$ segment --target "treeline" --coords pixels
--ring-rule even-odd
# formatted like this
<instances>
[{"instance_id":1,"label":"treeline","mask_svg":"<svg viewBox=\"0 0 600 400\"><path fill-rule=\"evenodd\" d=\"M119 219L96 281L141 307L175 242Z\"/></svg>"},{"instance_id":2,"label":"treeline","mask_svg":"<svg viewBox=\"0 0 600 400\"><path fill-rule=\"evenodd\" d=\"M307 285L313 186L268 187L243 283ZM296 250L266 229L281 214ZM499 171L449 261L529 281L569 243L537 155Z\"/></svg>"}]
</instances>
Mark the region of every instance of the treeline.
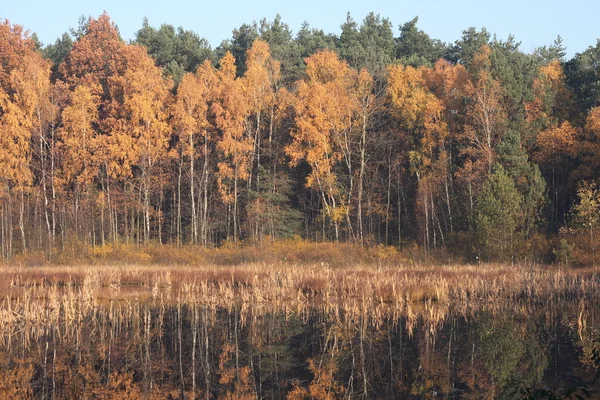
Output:
<instances>
[{"instance_id":1,"label":"treeline","mask_svg":"<svg viewBox=\"0 0 600 400\"><path fill-rule=\"evenodd\" d=\"M417 246L426 254L465 259L527 259L581 263L595 263L595 227L600 218L600 196L597 185L600 175L600 42L568 61L560 40L526 55L512 37L503 41L470 27L454 44L444 44L416 28L417 18L402 25L396 38L390 21L370 13L360 26L348 16L339 37L304 25L295 36L280 19L242 26L215 50L193 32L163 24L158 30L145 21L131 44L124 41L106 13L97 19L81 19L80 26L46 47L7 20L0 24L0 185L1 251L4 258L29 251L45 251L48 256L74 241L94 246L117 243L219 246L225 243L261 244L296 236L315 241L345 241L362 244Z\"/></svg>"}]
</instances>

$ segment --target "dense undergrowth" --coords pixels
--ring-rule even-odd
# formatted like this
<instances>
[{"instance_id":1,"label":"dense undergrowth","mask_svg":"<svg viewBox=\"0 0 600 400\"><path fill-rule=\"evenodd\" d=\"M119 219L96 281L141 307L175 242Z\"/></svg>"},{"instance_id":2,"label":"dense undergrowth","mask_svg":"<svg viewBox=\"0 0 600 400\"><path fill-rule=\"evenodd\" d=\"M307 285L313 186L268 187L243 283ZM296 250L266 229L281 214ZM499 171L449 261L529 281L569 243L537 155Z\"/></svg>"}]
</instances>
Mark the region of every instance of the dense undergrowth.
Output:
<instances>
[{"instance_id":1,"label":"dense undergrowth","mask_svg":"<svg viewBox=\"0 0 600 400\"><path fill-rule=\"evenodd\" d=\"M426 261L433 262L434 258L426 256L414 245L401 250L391 246L363 246L346 243L336 243L330 242L318 243L298 240L278 241L268 245L256 246L242 242L236 243L228 242L217 248L206 248L188 245L180 247L175 245L161 244L138 245L132 244L106 244L102 246L89 246L73 240L62 248L47 252L40 251L18 254L5 264L10 265L37 266L50 264L63 265L133 264L140 265L238 265L252 263L324 264L336 266L344 266L356 264L384 263L392 265L413 264Z\"/></svg>"},{"instance_id":2,"label":"dense undergrowth","mask_svg":"<svg viewBox=\"0 0 600 400\"><path fill-rule=\"evenodd\" d=\"M30 251L18 254L4 261L5 265L33 266L52 265L119 265L123 264L148 265L239 265L251 263L324 264L334 266L346 266L360 264L395 265L434 265L495 263L536 265L540 264L582 268L597 265L600 255L596 256L595 246L588 235L577 233L550 237L535 235L521 247L516 248L512 257L489 259L480 256L471 244L471 238L465 235L456 234L448 245L427 251L413 242L400 247L371 244L362 245L345 242L311 242L298 237L288 240L267 240L261 245L243 241L225 242L219 247L209 247L151 243L144 245L128 243L109 243L98 246L91 246L76 239L66 240L63 246L44 251Z\"/></svg>"}]
</instances>

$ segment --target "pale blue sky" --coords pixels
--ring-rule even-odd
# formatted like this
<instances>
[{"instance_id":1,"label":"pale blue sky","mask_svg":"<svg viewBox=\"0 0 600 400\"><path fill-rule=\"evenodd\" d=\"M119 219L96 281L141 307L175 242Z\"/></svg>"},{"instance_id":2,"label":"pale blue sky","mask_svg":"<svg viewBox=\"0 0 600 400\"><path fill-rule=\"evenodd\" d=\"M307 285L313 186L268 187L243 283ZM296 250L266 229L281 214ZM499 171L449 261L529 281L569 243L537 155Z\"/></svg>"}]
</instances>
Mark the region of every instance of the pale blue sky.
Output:
<instances>
[{"instance_id":1,"label":"pale blue sky","mask_svg":"<svg viewBox=\"0 0 600 400\"><path fill-rule=\"evenodd\" d=\"M208 40L214 48L224 39L230 37L233 28L265 17L271 21L278 12L295 34L305 19L313 27L338 34L348 11L359 24L367 13L372 11L390 19L394 25L394 35L398 36L398 26L419 15L418 27L434 38L447 42L453 42L461 36L461 31L471 26L483 27L504 40L511 32L522 44L521 49L528 53L538 46L551 44L557 35L561 35L569 57L595 44L600 35L600 2L595 0L510 0L498 1L476 0L424 0L420 1L394 0L334 0L270 1L264 0L196 1L114 0L94 1L68 0L1 0L0 18L5 18L37 33L43 43L52 43L70 27L76 27L79 17L83 14L98 17L105 9L118 26L124 39L132 39L136 31L141 27L143 18L147 16L151 25L158 27L162 22L192 30Z\"/></svg>"}]
</instances>

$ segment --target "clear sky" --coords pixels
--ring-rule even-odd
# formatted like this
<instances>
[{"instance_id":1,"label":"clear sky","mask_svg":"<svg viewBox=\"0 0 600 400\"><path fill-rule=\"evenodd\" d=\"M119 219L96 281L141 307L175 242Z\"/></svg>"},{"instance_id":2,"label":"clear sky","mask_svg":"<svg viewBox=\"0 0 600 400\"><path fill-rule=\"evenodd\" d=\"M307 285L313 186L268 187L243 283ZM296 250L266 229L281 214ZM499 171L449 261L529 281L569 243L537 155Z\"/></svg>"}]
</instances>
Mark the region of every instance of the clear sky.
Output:
<instances>
[{"instance_id":1,"label":"clear sky","mask_svg":"<svg viewBox=\"0 0 600 400\"><path fill-rule=\"evenodd\" d=\"M503 0L411 0L335 0L269 1L265 0L193 1L169 0L106 0L102 1L62 0L1 0L0 19L5 18L37 34L44 44L52 43L70 27L76 27L81 14L97 17L105 10L118 26L124 39L132 39L146 15L151 25L157 27L164 23L192 30L208 40L214 48L223 40L230 37L232 29L265 17L271 21L278 12L295 34L304 20L313 27L338 34L348 11L358 23L371 11L389 18L394 25L394 34L398 37L398 26L416 16L420 17L418 27L434 38L447 42L453 42L461 37L461 32L471 26L483 27L503 40L511 33L522 43L521 50L528 52L541 45L550 45L557 35L562 35L568 58L594 44L600 36L600 0Z\"/></svg>"}]
</instances>

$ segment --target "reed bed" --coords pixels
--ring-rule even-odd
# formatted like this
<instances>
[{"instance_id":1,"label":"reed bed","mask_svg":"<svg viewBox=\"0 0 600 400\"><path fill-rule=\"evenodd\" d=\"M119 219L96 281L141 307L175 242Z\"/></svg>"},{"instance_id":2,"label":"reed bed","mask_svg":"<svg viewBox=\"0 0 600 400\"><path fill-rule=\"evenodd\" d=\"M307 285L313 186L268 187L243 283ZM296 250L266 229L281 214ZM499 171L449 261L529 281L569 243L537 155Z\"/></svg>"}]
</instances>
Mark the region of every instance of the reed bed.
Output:
<instances>
[{"instance_id":1,"label":"reed bed","mask_svg":"<svg viewBox=\"0 0 600 400\"><path fill-rule=\"evenodd\" d=\"M36 298L48 297L55 292L73 291L80 297L97 299L155 298L159 295L174 302L182 296L187 300L205 303L227 303L232 301L248 303L303 301L317 298L327 302L342 303L352 298L367 302L403 305L408 302L432 301L439 302L474 301L493 301L497 299L546 299L550 297L587 297L597 295L600 282L600 276L592 269L574 270L540 266L509 266L497 264L482 265L410 266L357 265L345 267L335 267L325 263L307 264L282 264L253 263L237 266L156 266L134 265L20 267L0 267L0 298L18 299L27 296Z\"/></svg>"},{"instance_id":2,"label":"reed bed","mask_svg":"<svg viewBox=\"0 0 600 400\"><path fill-rule=\"evenodd\" d=\"M494 265L409 266L405 267L362 265L335 267L320 263L311 265L255 264L229 267L219 266L136 266L126 265L94 266L0 267L0 324L5 345L13 334L22 330L30 332L29 340L47 334L47 329L58 329L56 337L70 336L69 327L81 324L82 319L100 312L123 312L140 304L155 306L200 305L214 310L238 306L254 315L283 310L299 314L307 308L318 306L333 314L342 312L349 316L355 315L369 318L373 324L387 316L401 313L410 319L420 315L432 320L441 320L440 309L451 307L465 311L470 307L507 301L528 302L568 299L593 299L600 293L600 279L594 270L568 270L555 268Z\"/></svg>"}]
</instances>

